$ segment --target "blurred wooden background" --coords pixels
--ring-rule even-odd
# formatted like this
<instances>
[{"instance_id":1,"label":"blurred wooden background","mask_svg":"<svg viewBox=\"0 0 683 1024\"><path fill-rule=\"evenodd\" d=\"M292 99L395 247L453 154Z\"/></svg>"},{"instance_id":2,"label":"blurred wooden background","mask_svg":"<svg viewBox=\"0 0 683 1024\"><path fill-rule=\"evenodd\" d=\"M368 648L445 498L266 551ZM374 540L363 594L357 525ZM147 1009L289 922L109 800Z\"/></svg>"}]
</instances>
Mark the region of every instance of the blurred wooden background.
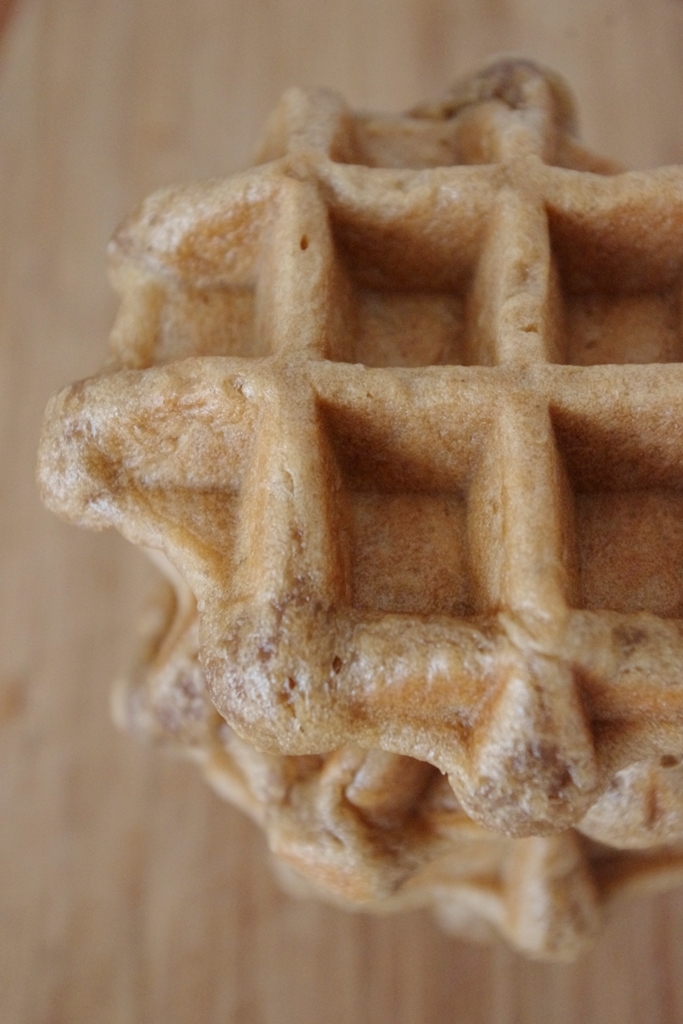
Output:
<instances>
[{"instance_id":1,"label":"blurred wooden background","mask_svg":"<svg viewBox=\"0 0 683 1024\"><path fill-rule=\"evenodd\" d=\"M598 948L574 968L528 964L504 948L472 948L439 934L426 914L377 921L284 897L272 879L262 838L250 824L211 794L190 767L137 746L109 724L109 683L132 653L134 619L155 582L152 568L117 536L79 533L41 510L32 478L41 411L51 391L98 368L115 307L104 276L104 244L119 219L148 192L172 181L225 174L245 165L266 116L285 86L331 85L360 107L400 109L437 92L451 79L498 51L521 51L564 72L579 97L584 139L599 151L638 166L683 161L683 2L677 0L204 0L17 0L7 19L0 52L0 462L0 1020L5 1024L434 1024L448 1023L670 1024L683 1021L683 894L637 903L614 919Z\"/></svg>"}]
</instances>

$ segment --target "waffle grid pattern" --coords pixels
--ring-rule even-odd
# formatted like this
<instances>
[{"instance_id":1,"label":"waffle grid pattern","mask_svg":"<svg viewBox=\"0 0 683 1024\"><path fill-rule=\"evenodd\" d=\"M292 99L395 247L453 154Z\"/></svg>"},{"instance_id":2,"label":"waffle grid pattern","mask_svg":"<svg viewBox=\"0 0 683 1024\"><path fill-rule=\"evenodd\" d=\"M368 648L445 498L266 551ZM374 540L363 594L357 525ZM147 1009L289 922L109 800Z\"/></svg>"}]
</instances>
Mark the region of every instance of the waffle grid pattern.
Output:
<instances>
[{"instance_id":1,"label":"waffle grid pattern","mask_svg":"<svg viewBox=\"0 0 683 1024\"><path fill-rule=\"evenodd\" d=\"M302 851L302 810L280 809L271 842L295 866L323 865L314 880L355 899L388 899L424 864L415 892L443 893L455 827L460 837L459 902L441 901L456 928L468 876L476 910L527 949L560 955L597 926L596 863L613 879L624 866L593 845L591 879L577 825L602 843L640 847L680 839L683 624L682 357L683 171L620 172L582 150L567 131L567 101L555 79L522 62L496 66L439 106L399 119L354 116L331 94L288 93L270 126L261 166L232 179L158 193L119 232L112 245L113 275L124 301L112 338L116 365L54 398L46 423L40 471L50 506L87 526L115 525L133 541L163 551L187 585L174 625L151 658L176 680L195 678L199 721L209 723L213 780L268 828L266 806L244 782L245 762L280 773L292 764L316 822L332 815L339 833L345 799L376 825L413 831L393 874L372 830L361 840L354 810L344 869L333 868L334 852ZM535 900L528 890L553 876L584 894L579 924L518 923ZM472 844L507 872L505 903L485 868L467 874L461 852ZM668 877L681 869L672 847L652 858ZM422 826L406 826L406 809L421 803ZM654 813L644 794L667 792L662 812ZM431 765L448 777L458 802L447 797Z\"/></svg>"}]
</instances>

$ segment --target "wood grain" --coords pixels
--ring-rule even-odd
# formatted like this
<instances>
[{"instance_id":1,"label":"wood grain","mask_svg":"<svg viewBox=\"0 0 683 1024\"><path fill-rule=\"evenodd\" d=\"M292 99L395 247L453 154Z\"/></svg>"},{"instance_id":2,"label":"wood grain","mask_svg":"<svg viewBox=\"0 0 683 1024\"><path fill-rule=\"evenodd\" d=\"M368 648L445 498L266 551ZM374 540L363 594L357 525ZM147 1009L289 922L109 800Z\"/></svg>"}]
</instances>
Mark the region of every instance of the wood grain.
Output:
<instances>
[{"instance_id":1,"label":"wood grain","mask_svg":"<svg viewBox=\"0 0 683 1024\"><path fill-rule=\"evenodd\" d=\"M131 655L135 619L156 578L141 557L113 535L93 536L66 527L40 509L32 470L42 409L53 389L98 367L115 306L104 277L104 244L119 219L146 193L171 181L229 173L246 163L263 121L282 90L291 83L330 85L358 106L400 109L436 92L453 77L497 51L522 51L563 71L577 91L586 141L607 155L641 166L683 160L683 3L672 0L339 0L22 0L2 42L0 74L0 418L0 822L0 1019L7 1024L186 1024L383 1024L555 1022L559 1024L672 1024L683 1020L683 894L642 902L616 915L597 949L574 967L548 967L523 961L505 949L470 947L443 936L423 913L379 921L292 899L278 891L260 834L207 790L190 767L138 747L109 724L108 684Z\"/></svg>"}]
</instances>

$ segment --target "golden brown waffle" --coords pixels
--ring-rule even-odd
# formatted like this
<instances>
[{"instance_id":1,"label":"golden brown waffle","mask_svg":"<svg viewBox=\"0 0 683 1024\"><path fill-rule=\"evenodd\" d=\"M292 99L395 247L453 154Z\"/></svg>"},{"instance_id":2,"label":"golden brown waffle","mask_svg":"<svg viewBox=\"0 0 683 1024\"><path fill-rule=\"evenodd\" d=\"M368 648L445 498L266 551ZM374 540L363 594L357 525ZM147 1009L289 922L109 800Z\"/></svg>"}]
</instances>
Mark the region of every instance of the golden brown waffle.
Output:
<instances>
[{"instance_id":1,"label":"golden brown waffle","mask_svg":"<svg viewBox=\"0 0 683 1024\"><path fill-rule=\"evenodd\" d=\"M452 929L487 922L536 955L570 957L595 933L603 908L619 895L683 882L683 480L681 283L683 270L683 172L678 168L622 173L575 142L572 100L559 78L525 61L504 59L456 87L445 99L402 116L355 115L332 93L288 92L271 120L258 166L240 176L156 193L118 232L112 244L113 277L123 299L106 371L55 396L47 412L38 470L46 502L60 515L93 528L115 525L132 541L162 552L175 586L175 610L148 651L143 672L118 702L119 716L139 731L172 739L199 758L216 786L263 824L275 853L336 896L385 909L433 902Z\"/></svg>"}]
</instances>

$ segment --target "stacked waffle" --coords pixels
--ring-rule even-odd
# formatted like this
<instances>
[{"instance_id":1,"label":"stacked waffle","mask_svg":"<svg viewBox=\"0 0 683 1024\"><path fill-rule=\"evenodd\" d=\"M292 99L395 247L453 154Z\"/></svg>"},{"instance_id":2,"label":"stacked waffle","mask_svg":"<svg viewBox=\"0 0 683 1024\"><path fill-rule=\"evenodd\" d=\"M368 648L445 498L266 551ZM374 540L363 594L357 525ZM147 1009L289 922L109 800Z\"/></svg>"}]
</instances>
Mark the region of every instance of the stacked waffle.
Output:
<instances>
[{"instance_id":1,"label":"stacked waffle","mask_svg":"<svg viewBox=\"0 0 683 1024\"><path fill-rule=\"evenodd\" d=\"M142 662L115 699L117 717L130 729L171 744L198 760L215 788L259 821L290 882L374 910L431 904L447 928L475 936L497 930L531 955L570 959L594 936L614 900L683 883L683 328L683 170L624 172L576 143L572 99L560 78L524 60L502 60L458 85L444 99L401 116L354 115L333 93L289 91L272 117L257 167L229 179L165 190L148 199L111 242L112 274L122 300L106 371L55 396L47 410L38 471L46 504L66 519L96 529L113 525L162 563L172 584L152 613Z\"/></svg>"}]
</instances>

